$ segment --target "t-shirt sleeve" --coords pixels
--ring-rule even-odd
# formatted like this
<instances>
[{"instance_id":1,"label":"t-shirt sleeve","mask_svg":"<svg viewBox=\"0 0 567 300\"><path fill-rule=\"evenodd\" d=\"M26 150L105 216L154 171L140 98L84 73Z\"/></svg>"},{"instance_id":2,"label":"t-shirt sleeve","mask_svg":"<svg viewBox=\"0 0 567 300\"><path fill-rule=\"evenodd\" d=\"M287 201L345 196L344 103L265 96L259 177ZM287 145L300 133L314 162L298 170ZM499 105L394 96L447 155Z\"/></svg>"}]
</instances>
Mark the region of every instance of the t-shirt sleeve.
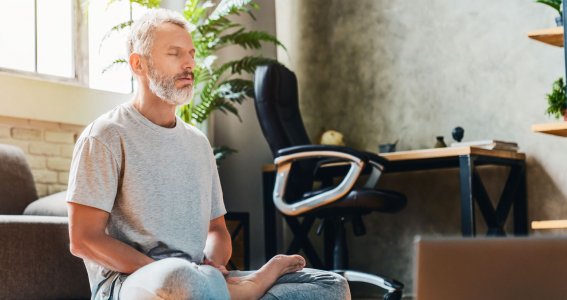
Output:
<instances>
[{"instance_id":1,"label":"t-shirt sleeve","mask_svg":"<svg viewBox=\"0 0 567 300\"><path fill-rule=\"evenodd\" d=\"M211 150L211 163L212 183L211 216L211 220L219 217L226 214L226 209L224 203L222 190L219 177L218 170L215 158Z\"/></svg>"},{"instance_id":2,"label":"t-shirt sleeve","mask_svg":"<svg viewBox=\"0 0 567 300\"><path fill-rule=\"evenodd\" d=\"M86 137L80 138L75 147L69 175L69 182L67 196L67 202L72 202L97 208L110 213L115 201L118 185L120 170L118 162L110 149L105 144L93 137Z\"/></svg>"}]
</instances>

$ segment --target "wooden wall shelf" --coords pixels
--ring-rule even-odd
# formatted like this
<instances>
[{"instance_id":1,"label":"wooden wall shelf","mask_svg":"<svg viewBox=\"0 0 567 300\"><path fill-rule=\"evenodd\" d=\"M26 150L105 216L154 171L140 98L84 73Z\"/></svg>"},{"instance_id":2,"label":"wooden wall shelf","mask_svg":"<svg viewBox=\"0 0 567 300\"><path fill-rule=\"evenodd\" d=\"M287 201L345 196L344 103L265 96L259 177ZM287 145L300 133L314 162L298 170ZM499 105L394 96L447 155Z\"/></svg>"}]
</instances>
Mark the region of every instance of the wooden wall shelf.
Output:
<instances>
[{"instance_id":1,"label":"wooden wall shelf","mask_svg":"<svg viewBox=\"0 0 567 300\"><path fill-rule=\"evenodd\" d=\"M556 123L538 124L532 125L532 129L534 132L538 132L548 134L565 137L567 137L567 122L559 122L561 123Z\"/></svg>"},{"instance_id":2,"label":"wooden wall shelf","mask_svg":"<svg viewBox=\"0 0 567 300\"><path fill-rule=\"evenodd\" d=\"M556 28L551 28L538 30L534 31L528 33L528 37L541 42L551 45L559 47L563 47L563 27L554 27Z\"/></svg>"},{"instance_id":3,"label":"wooden wall shelf","mask_svg":"<svg viewBox=\"0 0 567 300\"><path fill-rule=\"evenodd\" d=\"M532 221L531 225L533 230L534 229L560 229L567 228L567 220L549 220L547 221Z\"/></svg>"}]
</instances>

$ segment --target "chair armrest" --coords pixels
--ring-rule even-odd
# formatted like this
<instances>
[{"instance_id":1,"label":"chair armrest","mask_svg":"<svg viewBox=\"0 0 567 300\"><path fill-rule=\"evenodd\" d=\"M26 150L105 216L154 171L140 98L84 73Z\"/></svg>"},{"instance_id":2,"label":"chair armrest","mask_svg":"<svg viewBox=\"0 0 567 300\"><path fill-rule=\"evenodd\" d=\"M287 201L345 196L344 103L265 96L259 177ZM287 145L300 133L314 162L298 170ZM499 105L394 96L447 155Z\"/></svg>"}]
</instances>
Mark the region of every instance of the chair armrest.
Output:
<instances>
[{"instance_id":1,"label":"chair armrest","mask_svg":"<svg viewBox=\"0 0 567 300\"><path fill-rule=\"evenodd\" d=\"M64 217L0 215L0 278L2 278L2 288L0 288L0 299L10 299L16 295L20 299L90 299L90 291L87 274L82 260L72 255L69 250L68 219Z\"/></svg>"},{"instance_id":2,"label":"chair armrest","mask_svg":"<svg viewBox=\"0 0 567 300\"><path fill-rule=\"evenodd\" d=\"M296 146L284 148L279 150L276 158L278 157L307 152L326 151L330 151L338 153L348 154L356 157L362 160L366 161L367 159L363 152L357 150L352 148L342 146L320 145L303 145L299 146Z\"/></svg>"},{"instance_id":3,"label":"chair armrest","mask_svg":"<svg viewBox=\"0 0 567 300\"><path fill-rule=\"evenodd\" d=\"M277 170L276 180L273 195L274 203L280 212L286 215L294 216L309 211L336 201L348 193L352 188L356 182L364 168L367 158L360 152L350 148L335 146L305 145L281 149L275 159L275 163ZM334 188L291 204L284 201L284 195L289 174L293 162L298 160L312 158L337 158L348 162L350 165L349 171L340 183Z\"/></svg>"}]
</instances>

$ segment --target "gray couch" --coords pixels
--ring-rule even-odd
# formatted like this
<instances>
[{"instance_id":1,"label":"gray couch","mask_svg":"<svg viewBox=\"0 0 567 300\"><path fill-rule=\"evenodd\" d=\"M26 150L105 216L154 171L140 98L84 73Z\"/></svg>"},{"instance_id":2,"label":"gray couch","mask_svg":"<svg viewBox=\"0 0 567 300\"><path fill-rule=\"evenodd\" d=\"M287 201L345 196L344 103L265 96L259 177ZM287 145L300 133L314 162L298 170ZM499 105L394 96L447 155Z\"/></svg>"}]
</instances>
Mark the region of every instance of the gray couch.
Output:
<instances>
[{"instance_id":1,"label":"gray couch","mask_svg":"<svg viewBox=\"0 0 567 300\"><path fill-rule=\"evenodd\" d=\"M33 177L23 152L17 147L0 144L0 299L88 299L90 295L86 271L82 261L69 253L68 221L66 215L65 192L46 197L38 200Z\"/></svg>"}]
</instances>

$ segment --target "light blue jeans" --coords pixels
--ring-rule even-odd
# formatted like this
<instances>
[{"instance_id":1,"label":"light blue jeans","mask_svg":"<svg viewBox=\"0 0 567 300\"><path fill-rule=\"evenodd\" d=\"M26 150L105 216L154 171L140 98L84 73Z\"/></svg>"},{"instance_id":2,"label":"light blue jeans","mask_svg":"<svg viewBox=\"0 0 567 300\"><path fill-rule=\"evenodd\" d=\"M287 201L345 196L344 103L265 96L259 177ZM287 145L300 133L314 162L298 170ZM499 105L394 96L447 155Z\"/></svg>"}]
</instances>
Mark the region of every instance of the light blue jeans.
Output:
<instances>
[{"instance_id":1,"label":"light blue jeans","mask_svg":"<svg viewBox=\"0 0 567 300\"><path fill-rule=\"evenodd\" d=\"M169 300L202 299L230 299L225 279L217 269L207 265L199 265L180 258L166 258L150 264L123 278L122 284L115 285L114 295L119 295L119 300L146 300L165 299ZM331 272L306 268L301 271L286 274L279 278L271 289L260 299L267 300L276 299L280 300L335 299L350 299L350 291L346 280L341 276ZM254 271L231 271L230 277L248 275Z\"/></svg>"}]
</instances>

